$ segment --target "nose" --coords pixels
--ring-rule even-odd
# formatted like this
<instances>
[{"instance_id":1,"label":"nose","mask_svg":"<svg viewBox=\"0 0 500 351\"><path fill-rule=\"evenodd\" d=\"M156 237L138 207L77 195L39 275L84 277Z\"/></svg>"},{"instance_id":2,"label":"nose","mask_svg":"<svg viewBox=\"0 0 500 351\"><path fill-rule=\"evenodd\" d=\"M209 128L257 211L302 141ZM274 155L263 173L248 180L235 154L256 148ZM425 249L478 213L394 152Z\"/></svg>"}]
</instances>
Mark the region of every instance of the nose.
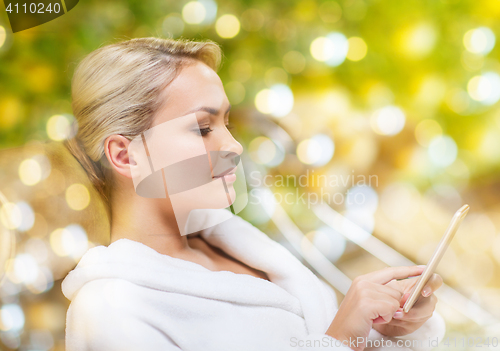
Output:
<instances>
[{"instance_id":1,"label":"nose","mask_svg":"<svg viewBox=\"0 0 500 351\"><path fill-rule=\"evenodd\" d=\"M225 164L227 166L233 167L238 165L240 161L240 156L243 152L243 148L241 144L234 138L230 132L226 130L223 136L221 136L220 142L219 149L217 153L221 164Z\"/></svg>"},{"instance_id":2,"label":"nose","mask_svg":"<svg viewBox=\"0 0 500 351\"><path fill-rule=\"evenodd\" d=\"M226 133L221 137L219 150L221 158L229 159L227 158L233 158L242 154L243 148L241 144L234 138L230 132L226 130Z\"/></svg>"},{"instance_id":3,"label":"nose","mask_svg":"<svg viewBox=\"0 0 500 351\"><path fill-rule=\"evenodd\" d=\"M221 150L220 149L219 154L220 158L224 161L232 163L231 164L231 166L237 166L239 163L240 159L240 155L234 152Z\"/></svg>"}]
</instances>

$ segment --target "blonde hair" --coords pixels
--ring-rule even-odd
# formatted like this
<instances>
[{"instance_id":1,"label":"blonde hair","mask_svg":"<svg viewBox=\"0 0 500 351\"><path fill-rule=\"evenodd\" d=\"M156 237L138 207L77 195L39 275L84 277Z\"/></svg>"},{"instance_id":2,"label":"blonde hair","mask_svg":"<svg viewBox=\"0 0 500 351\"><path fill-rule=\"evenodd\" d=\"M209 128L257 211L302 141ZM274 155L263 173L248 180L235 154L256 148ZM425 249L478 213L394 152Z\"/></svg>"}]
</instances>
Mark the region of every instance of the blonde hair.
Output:
<instances>
[{"instance_id":1,"label":"blonde hair","mask_svg":"<svg viewBox=\"0 0 500 351\"><path fill-rule=\"evenodd\" d=\"M110 187L110 178L107 170L104 149L104 141L110 135L119 134L131 139L150 127L153 117L160 107L162 102L159 97L163 89L174 80L184 64L197 59L217 71L221 63L222 53L218 44L209 40L201 42L182 39L176 40L150 37L133 39L102 47L92 52L81 61L75 71L72 81L72 108L78 127L76 136L66 142L66 146L84 168L90 180L102 197L109 211Z\"/></svg>"}]
</instances>

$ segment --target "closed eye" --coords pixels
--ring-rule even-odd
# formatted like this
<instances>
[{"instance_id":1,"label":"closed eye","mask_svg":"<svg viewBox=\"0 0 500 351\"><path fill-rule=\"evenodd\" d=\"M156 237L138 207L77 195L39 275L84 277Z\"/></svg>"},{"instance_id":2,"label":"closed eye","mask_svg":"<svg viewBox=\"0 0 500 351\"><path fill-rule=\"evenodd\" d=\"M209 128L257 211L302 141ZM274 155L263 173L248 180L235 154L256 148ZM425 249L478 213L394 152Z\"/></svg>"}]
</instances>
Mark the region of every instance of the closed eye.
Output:
<instances>
[{"instance_id":1,"label":"closed eye","mask_svg":"<svg viewBox=\"0 0 500 351\"><path fill-rule=\"evenodd\" d=\"M209 133L213 131L210 127L205 127L207 128L201 128L199 129L202 136L206 136Z\"/></svg>"}]
</instances>

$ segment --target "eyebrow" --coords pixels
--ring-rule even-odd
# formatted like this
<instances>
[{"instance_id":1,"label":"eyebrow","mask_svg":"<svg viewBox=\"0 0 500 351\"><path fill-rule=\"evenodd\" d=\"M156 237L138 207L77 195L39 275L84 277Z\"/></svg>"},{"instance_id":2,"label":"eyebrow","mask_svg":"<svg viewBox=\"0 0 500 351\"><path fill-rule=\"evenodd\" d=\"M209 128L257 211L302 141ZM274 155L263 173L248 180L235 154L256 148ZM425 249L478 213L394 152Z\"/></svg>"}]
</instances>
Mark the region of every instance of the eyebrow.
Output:
<instances>
[{"instance_id":1,"label":"eyebrow","mask_svg":"<svg viewBox=\"0 0 500 351\"><path fill-rule=\"evenodd\" d=\"M211 107L201 106L203 107L199 107L192 110L187 113L188 114L199 111L204 111L214 115L218 115L219 114L219 110ZM228 113L231 109L232 105L230 103L227 109L224 114L224 115Z\"/></svg>"}]
</instances>

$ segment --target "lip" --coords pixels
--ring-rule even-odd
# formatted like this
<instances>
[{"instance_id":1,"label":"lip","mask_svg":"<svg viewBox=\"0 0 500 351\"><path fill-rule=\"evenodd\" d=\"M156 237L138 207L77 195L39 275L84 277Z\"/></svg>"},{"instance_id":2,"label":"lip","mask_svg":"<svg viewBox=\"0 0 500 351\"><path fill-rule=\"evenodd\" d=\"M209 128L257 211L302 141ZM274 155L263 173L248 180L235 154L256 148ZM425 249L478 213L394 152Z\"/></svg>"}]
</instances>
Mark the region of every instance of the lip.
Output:
<instances>
[{"instance_id":1,"label":"lip","mask_svg":"<svg viewBox=\"0 0 500 351\"><path fill-rule=\"evenodd\" d=\"M235 177L235 172L237 168L238 167L232 167L234 168L230 168L219 174L214 176L213 178L215 179L229 176L234 175Z\"/></svg>"}]
</instances>

